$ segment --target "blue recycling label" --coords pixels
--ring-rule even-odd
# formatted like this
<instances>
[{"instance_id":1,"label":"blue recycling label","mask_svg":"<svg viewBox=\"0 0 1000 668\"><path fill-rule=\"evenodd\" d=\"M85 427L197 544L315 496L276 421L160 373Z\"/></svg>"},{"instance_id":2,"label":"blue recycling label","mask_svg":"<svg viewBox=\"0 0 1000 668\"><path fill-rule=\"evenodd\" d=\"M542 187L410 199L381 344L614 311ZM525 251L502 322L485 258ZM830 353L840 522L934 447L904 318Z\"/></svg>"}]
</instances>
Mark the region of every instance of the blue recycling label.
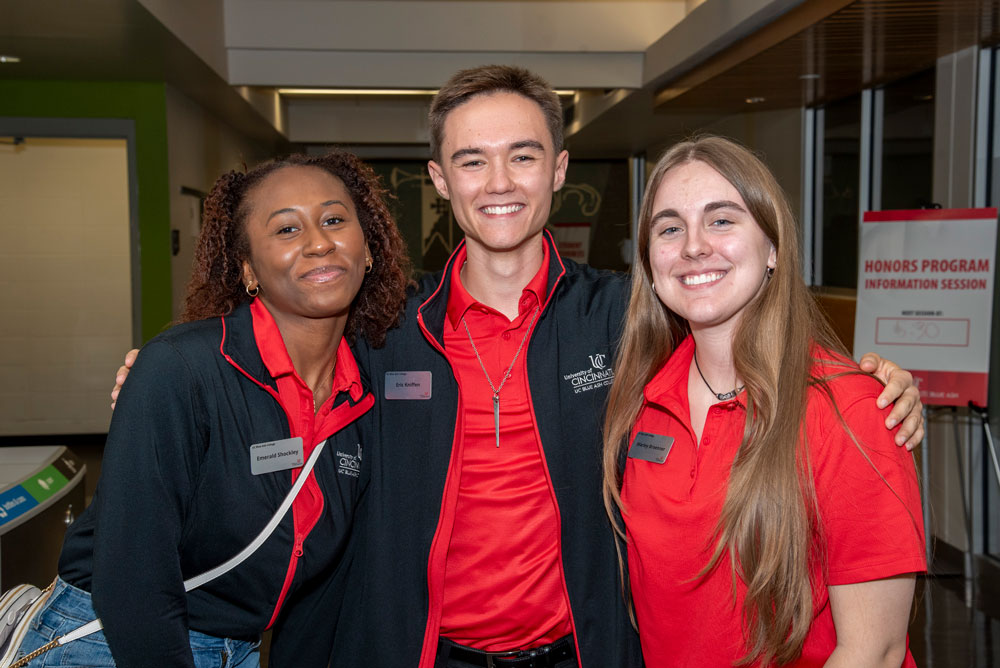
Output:
<instances>
[{"instance_id":1,"label":"blue recycling label","mask_svg":"<svg viewBox=\"0 0 1000 668\"><path fill-rule=\"evenodd\" d=\"M22 485L18 485L0 493L0 526L18 517L39 504L29 493Z\"/></svg>"}]
</instances>

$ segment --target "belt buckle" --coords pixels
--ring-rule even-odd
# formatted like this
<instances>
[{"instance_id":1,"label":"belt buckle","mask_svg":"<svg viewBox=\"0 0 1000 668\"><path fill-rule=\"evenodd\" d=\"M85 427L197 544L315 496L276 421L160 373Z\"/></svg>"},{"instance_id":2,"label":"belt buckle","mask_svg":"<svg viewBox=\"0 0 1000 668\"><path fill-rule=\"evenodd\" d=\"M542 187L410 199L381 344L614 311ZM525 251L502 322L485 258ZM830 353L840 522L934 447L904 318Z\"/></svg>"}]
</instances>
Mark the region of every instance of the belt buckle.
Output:
<instances>
[{"instance_id":1,"label":"belt buckle","mask_svg":"<svg viewBox=\"0 0 1000 668\"><path fill-rule=\"evenodd\" d=\"M503 664L494 663L496 659L516 659L520 658L521 650L513 650L506 652L486 652L486 664L487 668L503 668Z\"/></svg>"}]
</instances>

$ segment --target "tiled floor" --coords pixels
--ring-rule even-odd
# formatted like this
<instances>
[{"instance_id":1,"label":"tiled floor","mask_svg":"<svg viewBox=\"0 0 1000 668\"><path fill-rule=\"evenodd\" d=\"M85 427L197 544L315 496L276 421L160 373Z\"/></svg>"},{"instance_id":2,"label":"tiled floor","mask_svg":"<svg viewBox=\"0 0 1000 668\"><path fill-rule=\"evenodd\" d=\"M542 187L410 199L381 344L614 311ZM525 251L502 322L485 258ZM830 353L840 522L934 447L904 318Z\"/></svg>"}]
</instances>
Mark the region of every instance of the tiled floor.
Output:
<instances>
[{"instance_id":1,"label":"tiled floor","mask_svg":"<svg viewBox=\"0 0 1000 668\"><path fill-rule=\"evenodd\" d=\"M919 668L1000 668L1000 601L975 591L966 591L965 580L959 576L931 577L918 581L915 617L910 628L910 648ZM967 598L972 605L966 605Z\"/></svg>"}]
</instances>

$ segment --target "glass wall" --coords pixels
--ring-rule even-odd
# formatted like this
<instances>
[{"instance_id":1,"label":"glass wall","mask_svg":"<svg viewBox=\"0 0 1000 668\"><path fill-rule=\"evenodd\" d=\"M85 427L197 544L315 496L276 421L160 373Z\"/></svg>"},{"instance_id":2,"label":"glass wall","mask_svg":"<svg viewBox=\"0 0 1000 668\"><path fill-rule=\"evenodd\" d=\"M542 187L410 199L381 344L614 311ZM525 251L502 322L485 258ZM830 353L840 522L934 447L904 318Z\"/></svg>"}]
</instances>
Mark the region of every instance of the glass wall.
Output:
<instances>
[{"instance_id":1,"label":"glass wall","mask_svg":"<svg viewBox=\"0 0 1000 668\"><path fill-rule=\"evenodd\" d=\"M932 208L935 73L930 69L890 84L881 89L882 100L880 193L879 210Z\"/></svg>"},{"instance_id":2,"label":"glass wall","mask_svg":"<svg viewBox=\"0 0 1000 668\"><path fill-rule=\"evenodd\" d=\"M883 87L831 103L823 107L817 129L820 182L816 195L819 199L816 253L820 260L814 283L827 287L855 289L857 280L857 254L859 216L862 210L916 209L934 206L932 199L935 79L932 69L889 84Z\"/></svg>"},{"instance_id":3,"label":"glass wall","mask_svg":"<svg viewBox=\"0 0 1000 668\"><path fill-rule=\"evenodd\" d=\"M819 256L821 260L815 282L825 287L855 288L857 280L857 259L861 131L861 95L856 95L823 107L821 138L822 164L818 166L822 173L821 192L815 194L821 199L820 229L817 236Z\"/></svg>"}]
</instances>

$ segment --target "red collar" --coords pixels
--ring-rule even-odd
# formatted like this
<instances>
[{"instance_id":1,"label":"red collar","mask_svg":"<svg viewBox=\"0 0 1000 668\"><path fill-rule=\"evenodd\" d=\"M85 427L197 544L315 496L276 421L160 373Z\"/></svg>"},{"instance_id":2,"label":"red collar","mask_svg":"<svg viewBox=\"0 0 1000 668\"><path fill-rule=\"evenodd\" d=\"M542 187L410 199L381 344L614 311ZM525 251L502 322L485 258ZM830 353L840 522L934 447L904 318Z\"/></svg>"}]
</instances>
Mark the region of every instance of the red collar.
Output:
<instances>
[{"instance_id":1,"label":"red collar","mask_svg":"<svg viewBox=\"0 0 1000 668\"><path fill-rule=\"evenodd\" d=\"M254 299L250 306L255 340L263 362L271 376L276 379L288 375L293 375L305 385L295 370L286 348L282 337L274 318L260 299ZM332 392L333 396L340 392L347 392L353 401L358 401L363 393L359 370L346 338L342 338L336 353L336 364L333 377Z\"/></svg>"},{"instance_id":2,"label":"red collar","mask_svg":"<svg viewBox=\"0 0 1000 668\"><path fill-rule=\"evenodd\" d=\"M460 274L467 258L467 248L463 245L456 254L452 267L448 297L447 311L448 319L453 329L457 329L463 317L468 309L476 306L495 312L495 310L479 302L469 294L462 283ZM543 243L543 258L539 269L529 283L523 290L518 310L522 314L531 307L543 304L547 296L550 251L548 243Z\"/></svg>"},{"instance_id":3,"label":"red collar","mask_svg":"<svg viewBox=\"0 0 1000 668\"><path fill-rule=\"evenodd\" d=\"M657 404L679 415L689 416L688 380L695 349L694 338L689 334L673 352L669 358L644 388L645 402ZM730 401L738 403L742 407L746 408L746 393L742 392Z\"/></svg>"}]
</instances>

